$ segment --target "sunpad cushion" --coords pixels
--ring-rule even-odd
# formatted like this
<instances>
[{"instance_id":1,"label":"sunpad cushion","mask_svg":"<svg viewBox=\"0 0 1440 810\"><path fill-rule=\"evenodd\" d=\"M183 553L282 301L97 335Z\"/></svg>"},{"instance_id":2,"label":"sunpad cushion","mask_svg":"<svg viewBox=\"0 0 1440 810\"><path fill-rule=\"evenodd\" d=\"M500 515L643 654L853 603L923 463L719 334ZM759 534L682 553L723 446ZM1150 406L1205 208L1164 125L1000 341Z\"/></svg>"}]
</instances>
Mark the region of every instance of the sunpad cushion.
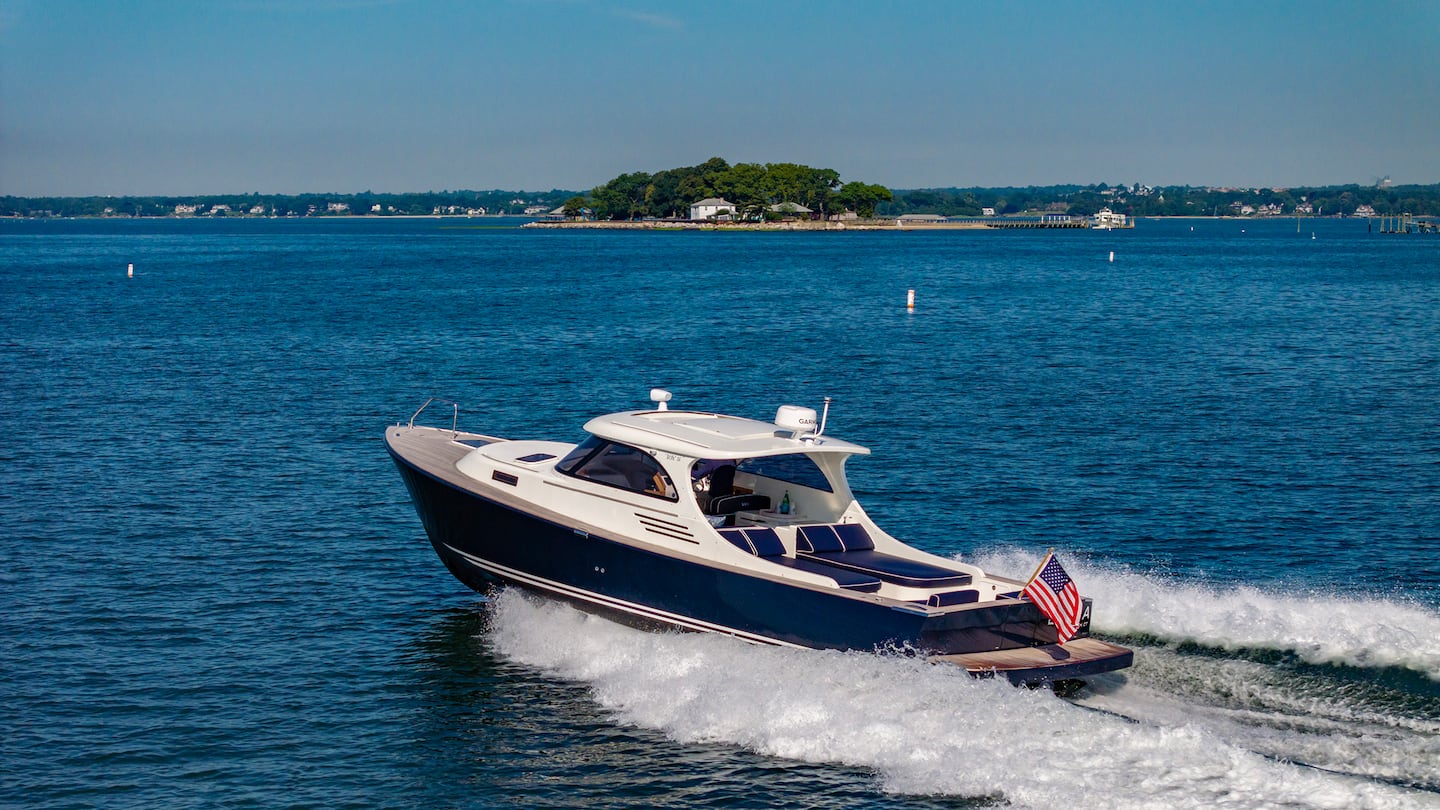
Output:
<instances>
[{"instance_id":1,"label":"sunpad cushion","mask_svg":"<svg viewBox=\"0 0 1440 810\"><path fill-rule=\"evenodd\" d=\"M746 552L793 569L821 575L834 580L841 588L862 592L875 592L882 586L881 580L869 574L805 559L797 559L784 556L784 546L772 528L746 528L720 529L719 534L732 544Z\"/></svg>"},{"instance_id":2,"label":"sunpad cushion","mask_svg":"<svg viewBox=\"0 0 1440 810\"><path fill-rule=\"evenodd\" d=\"M969 585L972 580L970 575L933 565L873 551L851 551L808 554L808 558L838 567L876 576L883 580L906 586L929 588Z\"/></svg>"},{"instance_id":3,"label":"sunpad cushion","mask_svg":"<svg viewBox=\"0 0 1440 810\"><path fill-rule=\"evenodd\" d=\"M742 550L755 556L768 557L783 555L785 551L784 545L772 528L732 528L720 530L720 535Z\"/></svg>"},{"instance_id":4,"label":"sunpad cushion","mask_svg":"<svg viewBox=\"0 0 1440 810\"><path fill-rule=\"evenodd\" d=\"M882 581L873 575L828 565L809 558L800 557L794 558L780 556L765 558L773 562L798 570L821 575L834 580L841 588L861 592L876 592L882 587Z\"/></svg>"},{"instance_id":5,"label":"sunpad cushion","mask_svg":"<svg viewBox=\"0 0 1440 810\"><path fill-rule=\"evenodd\" d=\"M797 553L807 558L833 566L876 576L885 581L913 587L950 587L970 584L971 576L945 568L875 551L873 542L861 524L802 525L797 527Z\"/></svg>"},{"instance_id":6,"label":"sunpad cushion","mask_svg":"<svg viewBox=\"0 0 1440 810\"><path fill-rule=\"evenodd\" d=\"M797 549L802 552L816 553L858 551L874 549L874 545L864 527L858 524L835 524L833 525L814 525L797 527Z\"/></svg>"}]
</instances>

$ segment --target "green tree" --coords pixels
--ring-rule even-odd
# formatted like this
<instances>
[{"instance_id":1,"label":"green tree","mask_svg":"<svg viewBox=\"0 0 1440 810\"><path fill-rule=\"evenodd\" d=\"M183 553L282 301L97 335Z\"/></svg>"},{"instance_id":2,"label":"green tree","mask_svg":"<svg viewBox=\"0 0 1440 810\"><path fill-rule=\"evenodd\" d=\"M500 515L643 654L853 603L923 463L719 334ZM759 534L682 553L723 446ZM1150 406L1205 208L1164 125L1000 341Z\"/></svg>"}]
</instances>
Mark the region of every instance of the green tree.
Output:
<instances>
[{"instance_id":1,"label":"green tree","mask_svg":"<svg viewBox=\"0 0 1440 810\"><path fill-rule=\"evenodd\" d=\"M892 193L887 187L855 181L842 185L835 199L849 209L853 209L857 215L863 218L870 218L874 216L877 203L894 199Z\"/></svg>"},{"instance_id":2,"label":"green tree","mask_svg":"<svg viewBox=\"0 0 1440 810\"><path fill-rule=\"evenodd\" d=\"M757 208L763 209L770 202L766 190L766 177L765 168L759 164L736 164L716 178L716 189L723 197L736 205L737 213L742 215Z\"/></svg>"},{"instance_id":3,"label":"green tree","mask_svg":"<svg viewBox=\"0 0 1440 810\"><path fill-rule=\"evenodd\" d=\"M596 218L604 220L623 220L640 218L648 215L645 196L651 181L651 175L642 171L621 175L608 183L592 191L593 207Z\"/></svg>"}]
</instances>

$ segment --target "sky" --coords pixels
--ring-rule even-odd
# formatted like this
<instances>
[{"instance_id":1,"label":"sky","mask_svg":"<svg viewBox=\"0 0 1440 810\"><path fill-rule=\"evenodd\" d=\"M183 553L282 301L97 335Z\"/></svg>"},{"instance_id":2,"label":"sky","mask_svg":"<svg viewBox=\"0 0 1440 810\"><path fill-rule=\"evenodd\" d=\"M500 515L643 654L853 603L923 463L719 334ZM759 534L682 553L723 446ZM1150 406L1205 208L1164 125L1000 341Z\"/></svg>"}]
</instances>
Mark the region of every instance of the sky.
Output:
<instances>
[{"instance_id":1,"label":"sky","mask_svg":"<svg viewBox=\"0 0 1440 810\"><path fill-rule=\"evenodd\" d=\"M0 195L42 196L589 189L623 173L695 165L717 155L733 163L801 163L892 188L1121 183L1243 187L1440 182L1440 0L1218 2L849 2L646 2L570 0L0 0Z\"/></svg>"}]
</instances>

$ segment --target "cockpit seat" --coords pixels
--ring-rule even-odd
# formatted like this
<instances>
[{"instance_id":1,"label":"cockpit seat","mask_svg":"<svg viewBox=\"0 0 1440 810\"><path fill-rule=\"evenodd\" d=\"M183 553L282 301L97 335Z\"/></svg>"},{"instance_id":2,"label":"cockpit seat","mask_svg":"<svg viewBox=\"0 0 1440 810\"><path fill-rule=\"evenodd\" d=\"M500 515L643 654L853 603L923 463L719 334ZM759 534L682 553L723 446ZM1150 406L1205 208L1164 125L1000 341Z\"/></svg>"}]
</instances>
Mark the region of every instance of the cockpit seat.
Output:
<instances>
[{"instance_id":1,"label":"cockpit seat","mask_svg":"<svg viewBox=\"0 0 1440 810\"><path fill-rule=\"evenodd\" d=\"M783 543L773 529L760 527L720 529L719 534L732 544L748 553L786 567L828 577L843 589L868 593L879 590L882 584L881 580L873 576L812 561L807 559L786 557Z\"/></svg>"},{"instance_id":2,"label":"cockpit seat","mask_svg":"<svg viewBox=\"0 0 1440 810\"><path fill-rule=\"evenodd\" d=\"M712 498L707 505L706 513L710 515L724 515L733 514L738 511L762 511L771 508L771 500L768 496L752 494L733 494L716 498Z\"/></svg>"},{"instance_id":3,"label":"cockpit seat","mask_svg":"<svg viewBox=\"0 0 1440 810\"><path fill-rule=\"evenodd\" d=\"M797 526L797 557L812 560L827 565L876 577L884 581L910 587L923 588L955 587L970 584L973 579L970 575L927 563L874 551L874 544L863 526L855 523Z\"/></svg>"}]
</instances>

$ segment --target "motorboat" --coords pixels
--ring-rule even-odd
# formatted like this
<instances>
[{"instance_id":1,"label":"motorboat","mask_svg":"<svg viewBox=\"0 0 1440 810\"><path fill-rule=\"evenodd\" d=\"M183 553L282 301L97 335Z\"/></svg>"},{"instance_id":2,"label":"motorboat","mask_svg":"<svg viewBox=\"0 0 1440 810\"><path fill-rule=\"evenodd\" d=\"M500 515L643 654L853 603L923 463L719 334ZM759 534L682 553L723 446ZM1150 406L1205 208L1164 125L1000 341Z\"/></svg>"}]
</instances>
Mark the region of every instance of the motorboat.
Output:
<instances>
[{"instance_id":1,"label":"motorboat","mask_svg":"<svg viewBox=\"0 0 1440 810\"><path fill-rule=\"evenodd\" d=\"M1125 214L1112 212L1110 208L1103 208L1092 216L1091 225L1092 229L1108 230L1120 228L1134 227Z\"/></svg>"},{"instance_id":2,"label":"motorboat","mask_svg":"<svg viewBox=\"0 0 1440 810\"><path fill-rule=\"evenodd\" d=\"M886 533L864 512L847 483L845 463L869 449L825 434L828 411L782 404L773 421L670 408L671 393L654 388L650 408L601 415L586 422L583 442L512 440L458 430L459 407L451 402L450 427L417 424L430 399L409 420L386 429L386 441L435 552L458 580L481 593L499 584L520 586L636 626L720 633L758 644L913 654L1025 685L1076 684L1089 676L1131 666L1133 651L1089 635L1091 601L1077 597L1076 623L1063 631L1025 594L1026 582L987 572L972 564L924 552Z\"/></svg>"}]
</instances>

